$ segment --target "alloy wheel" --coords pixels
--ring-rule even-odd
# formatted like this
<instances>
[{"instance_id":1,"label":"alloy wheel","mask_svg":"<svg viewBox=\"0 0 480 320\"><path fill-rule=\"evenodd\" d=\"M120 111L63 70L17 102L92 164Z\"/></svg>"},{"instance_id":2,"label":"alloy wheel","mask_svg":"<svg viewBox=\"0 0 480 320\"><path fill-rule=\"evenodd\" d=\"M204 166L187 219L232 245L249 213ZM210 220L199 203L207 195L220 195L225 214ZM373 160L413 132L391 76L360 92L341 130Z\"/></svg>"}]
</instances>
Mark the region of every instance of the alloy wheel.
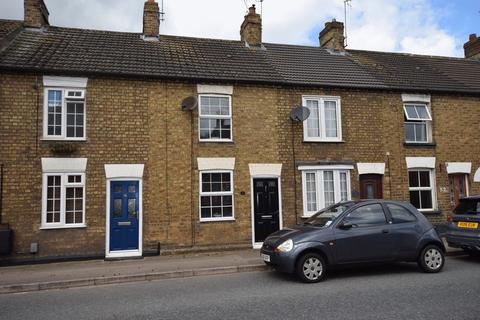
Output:
<instances>
[{"instance_id":1,"label":"alloy wheel","mask_svg":"<svg viewBox=\"0 0 480 320\"><path fill-rule=\"evenodd\" d=\"M425 252L424 257L425 264L428 268L432 270L436 270L442 266L443 258L441 253L435 248L431 248Z\"/></svg>"},{"instance_id":2,"label":"alloy wheel","mask_svg":"<svg viewBox=\"0 0 480 320\"><path fill-rule=\"evenodd\" d=\"M322 275L323 271L323 266L321 261L315 257L310 257L304 262L303 267L303 272L305 276L308 280L314 281L316 280Z\"/></svg>"}]
</instances>

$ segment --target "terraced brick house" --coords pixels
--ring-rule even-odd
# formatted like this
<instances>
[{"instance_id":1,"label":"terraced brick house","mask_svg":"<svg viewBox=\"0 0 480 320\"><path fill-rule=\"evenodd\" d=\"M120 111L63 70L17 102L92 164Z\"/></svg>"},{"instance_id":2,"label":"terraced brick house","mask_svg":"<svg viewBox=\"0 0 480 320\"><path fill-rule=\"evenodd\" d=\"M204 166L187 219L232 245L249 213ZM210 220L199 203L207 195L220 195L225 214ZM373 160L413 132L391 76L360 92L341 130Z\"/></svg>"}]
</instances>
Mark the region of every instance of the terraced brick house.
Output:
<instances>
[{"instance_id":1,"label":"terraced brick house","mask_svg":"<svg viewBox=\"0 0 480 320\"><path fill-rule=\"evenodd\" d=\"M183 248L258 247L269 232L300 222L318 210L341 200L378 197L410 201L434 222L440 224L461 196L480 193L478 126L480 119L480 40L473 34L465 45L465 59L344 49L342 22L327 22L316 47L263 43L261 18L251 6L241 25L239 41L159 35L159 9L156 1L145 1L143 33L130 33L68 28L49 25L49 13L42 0L25 0L25 21L0 20L0 160L2 167L1 213L2 261L104 256L108 258L139 256ZM304 121L292 121L291 110L299 106L308 107L309 117Z\"/></svg>"}]
</instances>

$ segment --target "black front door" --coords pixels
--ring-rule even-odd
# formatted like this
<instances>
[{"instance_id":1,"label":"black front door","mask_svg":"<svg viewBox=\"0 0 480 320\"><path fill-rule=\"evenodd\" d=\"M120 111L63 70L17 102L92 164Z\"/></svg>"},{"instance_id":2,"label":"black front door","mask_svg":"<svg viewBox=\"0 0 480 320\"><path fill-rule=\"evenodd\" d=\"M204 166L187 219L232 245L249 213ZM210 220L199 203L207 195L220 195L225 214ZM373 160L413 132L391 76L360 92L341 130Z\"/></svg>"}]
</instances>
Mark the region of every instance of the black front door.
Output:
<instances>
[{"instance_id":1,"label":"black front door","mask_svg":"<svg viewBox=\"0 0 480 320\"><path fill-rule=\"evenodd\" d=\"M254 239L256 243L264 241L267 236L274 232L279 230L279 198L278 179L274 178L264 178L260 179L253 179L254 212Z\"/></svg>"}]
</instances>

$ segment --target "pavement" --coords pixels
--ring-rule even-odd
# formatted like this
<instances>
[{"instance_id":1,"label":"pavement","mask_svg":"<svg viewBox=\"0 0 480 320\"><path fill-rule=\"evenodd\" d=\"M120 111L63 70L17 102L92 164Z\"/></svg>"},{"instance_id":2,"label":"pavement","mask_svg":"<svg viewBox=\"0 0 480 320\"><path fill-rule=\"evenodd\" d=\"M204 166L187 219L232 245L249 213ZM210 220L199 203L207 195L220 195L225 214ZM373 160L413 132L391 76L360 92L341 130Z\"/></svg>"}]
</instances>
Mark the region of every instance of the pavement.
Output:
<instances>
[{"instance_id":1,"label":"pavement","mask_svg":"<svg viewBox=\"0 0 480 320\"><path fill-rule=\"evenodd\" d=\"M106 285L120 283L191 277L205 275L229 274L233 273L259 271L265 271L269 269L260 258L258 250L240 250L177 255L146 257L141 259L108 261L104 260L95 260L53 263L0 267L0 294L36 291L77 287ZM463 251L447 247L447 256L463 254Z\"/></svg>"},{"instance_id":2,"label":"pavement","mask_svg":"<svg viewBox=\"0 0 480 320\"><path fill-rule=\"evenodd\" d=\"M129 319L193 319L273 319L318 319L353 320L357 319L374 320L378 319L441 320L479 320L478 306L480 287L480 260L466 256L448 257L444 269L439 274L427 274L420 271L415 263L402 263L351 268L340 270L329 270L325 281L315 284L305 284L298 281L295 277L274 272L256 272L180 278L159 281L126 283L106 286L74 288L66 290L52 290L0 295L0 320L33 319L39 320L70 319L114 320Z\"/></svg>"}]
</instances>

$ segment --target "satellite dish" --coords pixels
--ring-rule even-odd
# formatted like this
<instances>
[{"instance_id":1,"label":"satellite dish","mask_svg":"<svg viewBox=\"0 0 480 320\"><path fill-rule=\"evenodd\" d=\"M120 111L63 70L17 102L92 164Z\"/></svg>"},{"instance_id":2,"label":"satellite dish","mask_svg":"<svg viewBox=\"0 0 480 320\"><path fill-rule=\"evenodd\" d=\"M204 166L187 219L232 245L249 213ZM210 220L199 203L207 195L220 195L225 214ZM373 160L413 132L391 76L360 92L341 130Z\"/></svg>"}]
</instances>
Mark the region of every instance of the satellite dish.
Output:
<instances>
[{"instance_id":1,"label":"satellite dish","mask_svg":"<svg viewBox=\"0 0 480 320\"><path fill-rule=\"evenodd\" d=\"M194 110L197 106L198 105L198 101L196 97L192 96L189 96L182 101L181 105L182 111L190 111Z\"/></svg>"},{"instance_id":2,"label":"satellite dish","mask_svg":"<svg viewBox=\"0 0 480 320\"><path fill-rule=\"evenodd\" d=\"M308 118L310 114L310 110L307 108L302 106L298 106L298 107L293 108L290 114L290 118L294 121L301 122L299 121L304 121Z\"/></svg>"}]
</instances>

